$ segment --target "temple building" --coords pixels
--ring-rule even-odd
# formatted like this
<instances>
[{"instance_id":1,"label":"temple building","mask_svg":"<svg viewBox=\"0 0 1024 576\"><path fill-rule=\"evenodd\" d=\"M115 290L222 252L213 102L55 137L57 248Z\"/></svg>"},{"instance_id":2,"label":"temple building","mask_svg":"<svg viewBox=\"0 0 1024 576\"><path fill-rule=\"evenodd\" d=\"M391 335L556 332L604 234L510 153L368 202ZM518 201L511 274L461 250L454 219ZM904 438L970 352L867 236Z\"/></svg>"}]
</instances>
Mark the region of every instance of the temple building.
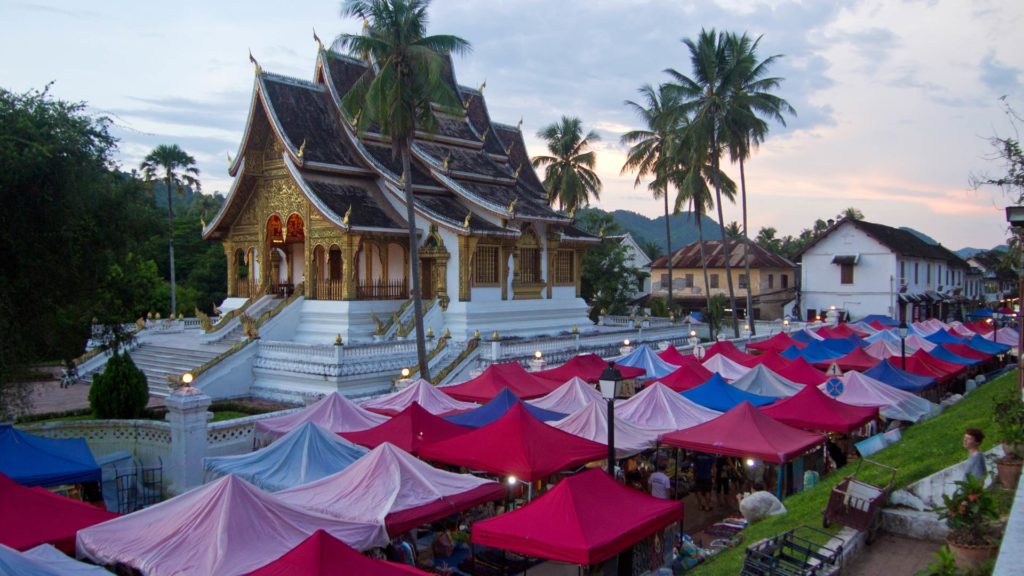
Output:
<instances>
[{"instance_id":1,"label":"temple building","mask_svg":"<svg viewBox=\"0 0 1024 576\"><path fill-rule=\"evenodd\" d=\"M228 265L228 296L221 310L227 312L264 295L302 294L302 310L293 339L301 342L365 341L380 333L382 320L402 311L411 294L409 251L400 158L393 156L389 139L373 129L357 134L354 120L341 107L342 98L358 79L370 70L366 62L319 47L312 82L264 72L258 65L246 128L237 154L228 170L235 179L222 209L203 231L204 239L222 242ZM451 65L446 80L461 98L465 110L454 115L435 106L438 127L435 133L418 132L412 150L412 176L426 327L434 331L449 330L456 339L465 339L476 330L522 336L563 332L589 326L585 303L580 297L580 276L585 249L600 240L574 227L572 219L550 209L542 183L532 169L520 127L492 122L482 91L458 85Z\"/></svg>"}]
</instances>

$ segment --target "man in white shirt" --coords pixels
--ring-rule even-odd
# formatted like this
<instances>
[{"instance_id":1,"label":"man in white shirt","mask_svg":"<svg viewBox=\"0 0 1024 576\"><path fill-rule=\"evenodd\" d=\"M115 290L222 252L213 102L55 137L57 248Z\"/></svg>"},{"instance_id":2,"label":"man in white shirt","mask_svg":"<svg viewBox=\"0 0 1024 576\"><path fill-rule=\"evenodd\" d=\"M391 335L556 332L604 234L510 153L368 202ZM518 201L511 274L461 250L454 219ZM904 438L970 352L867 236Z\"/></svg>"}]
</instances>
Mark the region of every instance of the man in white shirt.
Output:
<instances>
[{"instance_id":1,"label":"man in white shirt","mask_svg":"<svg viewBox=\"0 0 1024 576\"><path fill-rule=\"evenodd\" d=\"M648 482L651 494L654 498L669 499L671 495L671 481L665 473L666 465L659 461L656 465L656 471L649 477Z\"/></svg>"}]
</instances>

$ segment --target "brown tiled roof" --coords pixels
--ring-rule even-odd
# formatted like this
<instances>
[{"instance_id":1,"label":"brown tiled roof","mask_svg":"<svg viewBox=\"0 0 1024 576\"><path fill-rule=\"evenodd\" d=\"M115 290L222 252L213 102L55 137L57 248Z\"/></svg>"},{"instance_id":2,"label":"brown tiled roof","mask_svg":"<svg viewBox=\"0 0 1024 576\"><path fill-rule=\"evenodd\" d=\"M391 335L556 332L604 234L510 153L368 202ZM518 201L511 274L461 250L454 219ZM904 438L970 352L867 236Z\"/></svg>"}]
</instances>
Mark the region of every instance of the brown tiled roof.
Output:
<instances>
[{"instance_id":1,"label":"brown tiled roof","mask_svg":"<svg viewBox=\"0 0 1024 576\"><path fill-rule=\"evenodd\" d=\"M370 155L399 180L402 175L401 157L397 158L393 156L391 146L377 142L363 141L364 147ZM418 166L416 160L412 159L411 165L413 176L413 186L440 186L423 169Z\"/></svg>"},{"instance_id":2,"label":"brown tiled roof","mask_svg":"<svg viewBox=\"0 0 1024 576\"><path fill-rule=\"evenodd\" d=\"M350 57L327 51L325 60L329 67L330 76L335 90L340 97L348 92L356 82L368 69L365 63L356 60Z\"/></svg>"},{"instance_id":3,"label":"brown tiled roof","mask_svg":"<svg viewBox=\"0 0 1024 576\"><path fill-rule=\"evenodd\" d=\"M403 218L392 209L383 198L372 181L344 180L346 181L316 179L304 174L304 184L313 194L319 202L333 212L337 220L341 220L349 213L349 226L353 228L370 228L404 230L406 226Z\"/></svg>"},{"instance_id":4,"label":"brown tiled roof","mask_svg":"<svg viewBox=\"0 0 1024 576\"><path fill-rule=\"evenodd\" d=\"M416 195L416 203L420 208L443 218L451 225L462 228L466 216L470 211L453 197L446 195L421 193ZM492 224L478 215L474 215L470 220L468 230L475 234L497 236L515 236L515 232Z\"/></svg>"},{"instance_id":5,"label":"brown tiled roof","mask_svg":"<svg viewBox=\"0 0 1024 576\"><path fill-rule=\"evenodd\" d=\"M750 246L750 268L795 268L795 264L781 256L768 252L751 241ZM695 242L677 250L673 255L672 264L674 268L702 268L700 242ZM724 247L723 242L716 240L708 240L703 243L708 268L725 268ZM730 263L732 267L744 267L744 244L734 240L729 242L730 254ZM650 264L650 268L667 268L667 256L661 256Z\"/></svg>"},{"instance_id":6,"label":"brown tiled roof","mask_svg":"<svg viewBox=\"0 0 1024 576\"><path fill-rule=\"evenodd\" d=\"M946 261L949 265L967 268L968 264L958 256L941 245L934 245L925 241L915 234L907 230L864 221L844 218L838 221L802 249L798 256L800 256L841 226L847 223L857 228L895 253L905 257L939 260Z\"/></svg>"},{"instance_id":7,"label":"brown tiled roof","mask_svg":"<svg viewBox=\"0 0 1024 576\"><path fill-rule=\"evenodd\" d=\"M533 168L520 130L513 127L499 123L493 125L506 146L511 146L509 163L513 170L521 166L520 177L528 186L529 190L540 191L541 197L545 196L543 184Z\"/></svg>"},{"instance_id":8,"label":"brown tiled roof","mask_svg":"<svg viewBox=\"0 0 1024 576\"><path fill-rule=\"evenodd\" d=\"M460 172L478 175L485 177L511 179L513 175L506 166L499 165L495 162L484 152L435 142L430 142L419 140L416 144L418 148L430 156L441 165L447 157L449 160L448 169L452 172Z\"/></svg>"},{"instance_id":9,"label":"brown tiled roof","mask_svg":"<svg viewBox=\"0 0 1024 576\"><path fill-rule=\"evenodd\" d=\"M554 219L569 221L569 220L559 215L544 204L536 202L532 197L517 192L515 186L492 184L469 180L459 179L457 183L473 195L488 201L502 208L507 208L514 199L518 199L514 210L517 216L529 218Z\"/></svg>"},{"instance_id":10,"label":"brown tiled roof","mask_svg":"<svg viewBox=\"0 0 1024 576\"><path fill-rule=\"evenodd\" d=\"M487 138L484 142L484 148L488 153L505 156L504 147L508 145L492 125L483 95L477 90L460 85L460 92L464 105L468 105L466 110L468 120L478 135L488 134Z\"/></svg>"},{"instance_id":11,"label":"brown tiled roof","mask_svg":"<svg viewBox=\"0 0 1024 576\"><path fill-rule=\"evenodd\" d=\"M261 78L267 102L289 141L298 150L305 141L304 156L305 161L344 166L362 167L348 148L342 135L339 114L324 87L269 74L263 74Z\"/></svg>"}]
</instances>

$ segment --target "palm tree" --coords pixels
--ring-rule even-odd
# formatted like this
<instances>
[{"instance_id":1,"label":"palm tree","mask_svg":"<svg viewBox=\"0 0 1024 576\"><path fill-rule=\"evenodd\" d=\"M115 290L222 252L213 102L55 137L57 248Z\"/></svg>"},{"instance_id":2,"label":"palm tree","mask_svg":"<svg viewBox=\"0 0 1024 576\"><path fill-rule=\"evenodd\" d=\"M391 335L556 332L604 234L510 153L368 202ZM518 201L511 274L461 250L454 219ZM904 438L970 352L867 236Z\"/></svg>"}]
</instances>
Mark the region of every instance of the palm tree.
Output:
<instances>
[{"instance_id":1,"label":"palm tree","mask_svg":"<svg viewBox=\"0 0 1024 576\"><path fill-rule=\"evenodd\" d=\"M174 250L174 234L173 223L174 219L173 202L173 193L183 186L189 186L198 191L202 188L198 179L199 173L195 158L188 154L176 144L174 145L159 145L146 156L140 166L145 180L149 182L154 182L161 178L166 188L168 217L168 240L170 279L171 315L177 314L176 301L176 284Z\"/></svg>"},{"instance_id":2,"label":"palm tree","mask_svg":"<svg viewBox=\"0 0 1024 576\"><path fill-rule=\"evenodd\" d=\"M757 49L761 36L752 41L745 33L740 36L729 34L730 50L738 68L735 102L725 120L724 125L731 160L739 163L740 175L744 249L744 264L746 276L750 280L750 240L747 219L747 209L744 162L763 140L768 130L766 119L773 119L785 126L783 113L796 114L792 106L785 100L771 93L781 82L781 78L767 76L769 67L782 55L773 55L762 61L758 62ZM747 295L747 311L753 311L752 291L748 286ZM754 322L750 322L752 334L756 333Z\"/></svg>"},{"instance_id":3,"label":"palm tree","mask_svg":"<svg viewBox=\"0 0 1024 576\"><path fill-rule=\"evenodd\" d=\"M421 378L430 379L424 336L418 240L416 231L411 163L411 148L416 130L433 131L438 125L431 106L437 104L444 108L461 111L461 100L444 81L444 72L448 64L444 55L469 53L471 47L465 39L451 35L427 35L427 9L431 0L344 0L341 16L362 18L365 22L364 35L341 34L335 42L355 55L372 58L373 64L343 97L342 106L357 122L358 131L375 123L391 141L393 156L401 156L403 189L407 216L418 363Z\"/></svg>"},{"instance_id":4,"label":"palm tree","mask_svg":"<svg viewBox=\"0 0 1024 576\"><path fill-rule=\"evenodd\" d=\"M558 121L539 130L537 135L546 141L550 156L537 156L532 158L533 168L546 167L543 183L548 195L548 201L552 206L557 202L560 208L567 211L573 217L577 209L589 205L590 197L598 200L602 185L595 172L596 158L595 152L589 149L591 144L600 140L600 136L591 130L584 137L581 119L577 117L563 117Z\"/></svg>"}]
</instances>

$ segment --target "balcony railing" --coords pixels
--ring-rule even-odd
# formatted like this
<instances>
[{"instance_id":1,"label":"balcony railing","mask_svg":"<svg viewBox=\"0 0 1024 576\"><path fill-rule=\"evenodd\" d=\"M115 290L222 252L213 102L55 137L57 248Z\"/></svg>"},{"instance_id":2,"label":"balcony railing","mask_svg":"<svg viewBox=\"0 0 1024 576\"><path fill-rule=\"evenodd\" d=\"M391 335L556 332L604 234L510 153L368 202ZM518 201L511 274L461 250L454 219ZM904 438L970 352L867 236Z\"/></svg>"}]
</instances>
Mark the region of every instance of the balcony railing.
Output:
<instances>
[{"instance_id":1,"label":"balcony railing","mask_svg":"<svg viewBox=\"0 0 1024 576\"><path fill-rule=\"evenodd\" d=\"M382 279L357 285L357 298L361 300L402 300L408 298L409 294L407 282L404 278L400 280L386 281Z\"/></svg>"}]
</instances>

